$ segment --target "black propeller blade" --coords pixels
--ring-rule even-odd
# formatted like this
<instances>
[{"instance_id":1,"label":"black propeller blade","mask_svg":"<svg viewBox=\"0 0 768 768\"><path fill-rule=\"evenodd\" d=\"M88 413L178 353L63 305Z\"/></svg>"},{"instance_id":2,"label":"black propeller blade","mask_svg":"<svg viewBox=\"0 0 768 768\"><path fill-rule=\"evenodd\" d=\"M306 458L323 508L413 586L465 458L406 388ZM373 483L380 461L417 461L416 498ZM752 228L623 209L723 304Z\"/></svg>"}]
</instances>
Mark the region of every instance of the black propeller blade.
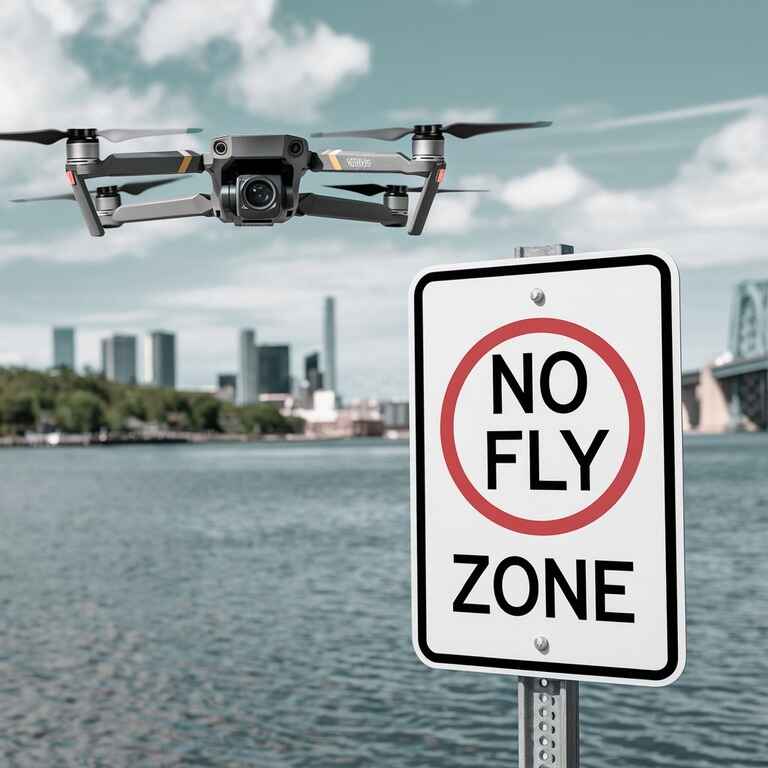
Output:
<instances>
[{"instance_id":1,"label":"black propeller blade","mask_svg":"<svg viewBox=\"0 0 768 768\"><path fill-rule=\"evenodd\" d=\"M168 179L151 180L125 183L114 188L115 192L131 195L137 195L149 189L178 181L180 177L166 178ZM73 193L63 193L61 194L36 197L11 199L11 202L20 203L54 200L75 200Z\"/></svg>"},{"instance_id":2,"label":"black propeller blade","mask_svg":"<svg viewBox=\"0 0 768 768\"><path fill-rule=\"evenodd\" d=\"M169 129L69 129L65 131L54 129L48 129L33 131L12 132L0 133L0 140L32 142L46 145L50 145L66 138L74 138L80 133L87 134L90 130L92 136L100 136L111 142L119 142L135 138L165 135L190 134L202 132L202 128L175 128Z\"/></svg>"},{"instance_id":3,"label":"black propeller blade","mask_svg":"<svg viewBox=\"0 0 768 768\"><path fill-rule=\"evenodd\" d=\"M422 186L409 187L397 185L383 185L372 183L362 183L360 184L354 184L324 185L327 187L340 189L368 196L374 196L386 192L392 193L421 192ZM440 188L438 188L437 193L466 192L487 192L487 189Z\"/></svg>"},{"instance_id":4,"label":"black propeller blade","mask_svg":"<svg viewBox=\"0 0 768 768\"><path fill-rule=\"evenodd\" d=\"M457 122L446 125L434 124L417 125L410 128L402 127L375 129L311 133L311 137L349 137L368 138L389 141L395 141L409 134L417 134L427 131L434 133L448 134L461 139L471 138L478 135L496 132L545 127L552 125L551 121L537 121L535 122L491 123Z\"/></svg>"}]
</instances>

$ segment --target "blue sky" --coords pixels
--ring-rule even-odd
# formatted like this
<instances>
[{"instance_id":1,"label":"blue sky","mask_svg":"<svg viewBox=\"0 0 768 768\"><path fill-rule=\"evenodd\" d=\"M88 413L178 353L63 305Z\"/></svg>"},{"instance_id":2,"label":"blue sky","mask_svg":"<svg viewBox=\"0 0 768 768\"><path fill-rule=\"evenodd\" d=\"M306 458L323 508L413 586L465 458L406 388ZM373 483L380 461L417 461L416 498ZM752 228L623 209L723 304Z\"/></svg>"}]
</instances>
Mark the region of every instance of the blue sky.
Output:
<instances>
[{"instance_id":1,"label":"blue sky","mask_svg":"<svg viewBox=\"0 0 768 768\"><path fill-rule=\"evenodd\" d=\"M413 274L427 264L507 257L515 245L570 241L580 250L657 246L668 251L682 266L684 365L695 366L724 350L731 284L748 277L768 277L768 114L764 40L768 8L756 2L493 2L486 0L428 0L418 3L328 3L171 0L105 4L90 0L5 1L1 6L0 129L79 126L122 127L200 125L204 134L102 146L102 152L189 147L203 152L209 137L224 133L289 132L307 136L314 130L406 124L429 119L555 120L554 128L449 142L447 183L487 185L488 195L442 196L421 239L372 225L300 219L272 229L235 229L211 220L137 224L89 239L75 207L67 202L21 206L0 203L0 362L45 366L50 358L50 325L76 324L79 363L97 365L99 337L113 331L138 332L160 327L178 331L181 385L211 385L217 372L235 368L237 328L253 325L262 341L292 343L296 369L302 354L319 347L323 295L338 296L340 389L347 396L404 396L407 390L407 288ZM7 197L63 191L63 147L8 144L0 147L0 172ZM407 143L345 141L350 148L408 151ZM177 183L173 195L207 190L205 176ZM307 176L302 189L318 191L334 178L321 174ZM169 193L158 189L142 199L157 199Z\"/></svg>"}]
</instances>

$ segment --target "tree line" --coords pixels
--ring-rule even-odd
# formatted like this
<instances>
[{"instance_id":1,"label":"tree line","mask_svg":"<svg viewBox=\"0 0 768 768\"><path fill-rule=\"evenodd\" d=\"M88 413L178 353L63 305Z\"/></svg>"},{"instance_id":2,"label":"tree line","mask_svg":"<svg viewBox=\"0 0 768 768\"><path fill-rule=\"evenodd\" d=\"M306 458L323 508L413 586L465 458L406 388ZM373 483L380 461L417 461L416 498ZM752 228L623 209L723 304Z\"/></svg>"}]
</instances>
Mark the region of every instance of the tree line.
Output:
<instances>
[{"instance_id":1,"label":"tree line","mask_svg":"<svg viewBox=\"0 0 768 768\"><path fill-rule=\"evenodd\" d=\"M285 417L271 404L259 404L240 406L221 401L210 394L144 386L128 385L106 380L103 375L89 372L81 376L67 369L54 369L46 372L20 368L0 368L0 434L23 434L28 431L57 431L80 434L107 431L115 433L135 432L150 424L163 429L178 431L241 433L248 434L276 434L299 433L303 431L303 420L293 417Z\"/></svg>"}]
</instances>

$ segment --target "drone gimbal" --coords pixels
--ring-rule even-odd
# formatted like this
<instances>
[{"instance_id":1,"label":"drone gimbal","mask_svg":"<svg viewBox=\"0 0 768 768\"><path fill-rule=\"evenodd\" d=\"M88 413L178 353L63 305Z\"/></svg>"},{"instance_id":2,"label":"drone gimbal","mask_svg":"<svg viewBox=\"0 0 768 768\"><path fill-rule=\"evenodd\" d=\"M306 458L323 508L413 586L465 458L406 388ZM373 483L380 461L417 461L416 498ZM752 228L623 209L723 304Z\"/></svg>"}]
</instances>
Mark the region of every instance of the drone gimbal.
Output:
<instances>
[{"instance_id":1,"label":"drone gimbal","mask_svg":"<svg viewBox=\"0 0 768 768\"><path fill-rule=\"evenodd\" d=\"M311 134L316 137L355 137L394 141L411 133L412 157L399 153L375 153L341 150L311 151L306 138L290 135L253 135L223 136L212 139L208 153L200 154L191 150L113 154L101 159L99 136L113 142L148 136L198 132L202 129L123 130L74 129L0 133L0 139L50 144L66 139L66 178L72 192L38 198L17 199L13 202L29 202L33 200L73 199L78 203L91 236L102 236L105 230L131 222L196 217L214 217L237 226L269 226L287 221L296 216L310 216L376 223L389 227L406 227L410 235L421 235L436 193L483 190L441 189L446 167L444 149L446 134L463 139L486 133L549 126L549 122L526 123L463 123L418 125L411 128L393 128ZM98 187L93 194L86 185L86 179L146 175L185 175L207 171L212 181L211 193L145 203L123 204L120 193L133 194L176 180L175 178ZM423 177L422 186L363 184L329 185L365 195L384 194L382 203L367 202L298 191L305 172L392 173ZM419 192L415 207L409 212L408 192Z\"/></svg>"}]
</instances>

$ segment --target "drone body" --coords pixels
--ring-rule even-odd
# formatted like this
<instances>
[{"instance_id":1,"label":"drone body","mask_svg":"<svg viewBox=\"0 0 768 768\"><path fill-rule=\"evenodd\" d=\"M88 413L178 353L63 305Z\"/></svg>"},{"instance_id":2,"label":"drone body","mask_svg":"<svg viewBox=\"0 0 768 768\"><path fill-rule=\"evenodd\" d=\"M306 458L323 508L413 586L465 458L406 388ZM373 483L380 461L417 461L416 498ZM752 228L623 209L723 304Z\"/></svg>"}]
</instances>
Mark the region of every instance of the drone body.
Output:
<instances>
[{"instance_id":1,"label":"drone body","mask_svg":"<svg viewBox=\"0 0 768 768\"><path fill-rule=\"evenodd\" d=\"M0 139L50 144L66 138L66 178L72 193L34 199L74 199L79 205L90 234L96 236L130 222L195 217L213 217L236 226L271 226L301 215L376 223L389 227L404 227L413 236L422 232L436 193L474 190L439 189L445 174L445 133L464 138L491 132L546 126L551 123L456 123L446 126L434 125L318 134L312 136L350 136L393 141L412 133L412 154L355 152L338 149L314 152L305 138L291 135L259 135L223 136L212 139L207 153L201 154L189 150L114 154L101 158L99 136L115 142L150 135L197 132L201 129L123 130L69 129L0 134ZM423 177L423 186L356 184L335 187L371 196L384 192L382 204L300 192L301 179L308 172L361 173L394 173ZM94 195L85 184L91 178L149 175L180 175L208 173L211 181L210 193L146 203L124 204L120 193L136 194L148 188L176 180L170 179L98 187ZM414 208L409 212L408 192L420 192ZM14 202L30 202L29 198Z\"/></svg>"}]
</instances>

